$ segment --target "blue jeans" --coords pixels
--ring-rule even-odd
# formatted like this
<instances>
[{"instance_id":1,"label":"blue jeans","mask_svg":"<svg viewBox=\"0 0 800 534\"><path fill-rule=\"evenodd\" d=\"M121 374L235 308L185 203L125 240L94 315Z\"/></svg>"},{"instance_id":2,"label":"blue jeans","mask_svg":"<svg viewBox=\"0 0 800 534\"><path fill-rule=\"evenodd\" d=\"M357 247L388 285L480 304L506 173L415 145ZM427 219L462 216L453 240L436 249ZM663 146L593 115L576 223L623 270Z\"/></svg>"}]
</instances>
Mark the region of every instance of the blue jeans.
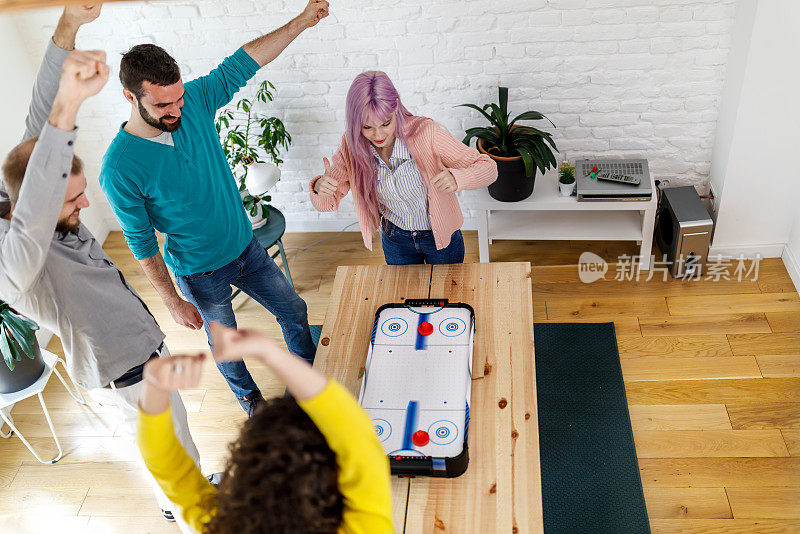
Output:
<instances>
[{"instance_id":1,"label":"blue jeans","mask_svg":"<svg viewBox=\"0 0 800 534\"><path fill-rule=\"evenodd\" d=\"M385 260L388 265L427 264L439 264L462 263L464 259L464 243L461 231L457 230L452 234L450 244L443 249L437 250L432 231L428 230L422 231L410 231L401 229L387 220L382 218L381 228L382 232L382 243Z\"/></svg>"},{"instance_id":2,"label":"blue jeans","mask_svg":"<svg viewBox=\"0 0 800 534\"><path fill-rule=\"evenodd\" d=\"M205 330L211 347L210 322L215 321L230 327L237 327L231 303L232 285L240 289L264 307L275 316L281 328L289 351L308 361L313 362L316 350L309 329L306 303L294 290L284 275L254 236L251 242L237 259L216 270L176 278L177 284L187 300L196 306L203 320ZM225 378L234 394L240 399L259 390L243 361L217 363L217 367Z\"/></svg>"}]
</instances>

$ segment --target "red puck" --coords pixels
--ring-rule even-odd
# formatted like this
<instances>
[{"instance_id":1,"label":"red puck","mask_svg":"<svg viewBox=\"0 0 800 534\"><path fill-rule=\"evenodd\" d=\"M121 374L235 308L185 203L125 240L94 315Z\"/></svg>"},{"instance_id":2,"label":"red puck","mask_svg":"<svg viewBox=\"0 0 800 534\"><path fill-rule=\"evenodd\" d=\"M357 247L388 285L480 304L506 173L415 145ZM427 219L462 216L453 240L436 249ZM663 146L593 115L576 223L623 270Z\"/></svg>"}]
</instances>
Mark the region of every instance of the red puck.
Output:
<instances>
[{"instance_id":1,"label":"red puck","mask_svg":"<svg viewBox=\"0 0 800 534\"><path fill-rule=\"evenodd\" d=\"M423 336L427 336L432 334L433 332L433 328L432 324L426 321L424 321L419 325L418 330L419 334Z\"/></svg>"},{"instance_id":2,"label":"red puck","mask_svg":"<svg viewBox=\"0 0 800 534\"><path fill-rule=\"evenodd\" d=\"M429 441L429 436L427 432L423 430L418 430L412 434L412 442L416 445L421 447L427 445Z\"/></svg>"}]
</instances>

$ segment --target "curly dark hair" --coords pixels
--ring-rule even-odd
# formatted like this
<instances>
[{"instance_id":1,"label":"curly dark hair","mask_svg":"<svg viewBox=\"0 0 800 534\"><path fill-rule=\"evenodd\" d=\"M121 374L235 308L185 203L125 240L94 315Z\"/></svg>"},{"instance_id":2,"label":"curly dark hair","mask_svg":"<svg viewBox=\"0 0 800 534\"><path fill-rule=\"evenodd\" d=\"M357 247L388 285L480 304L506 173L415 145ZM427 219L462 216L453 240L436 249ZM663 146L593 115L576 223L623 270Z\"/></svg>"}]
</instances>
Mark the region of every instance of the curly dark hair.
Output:
<instances>
[{"instance_id":1,"label":"curly dark hair","mask_svg":"<svg viewBox=\"0 0 800 534\"><path fill-rule=\"evenodd\" d=\"M120 64L119 78L122 86L140 98L144 93L142 86L144 80L156 85L166 86L177 83L180 79L180 69L174 58L162 48L153 44L141 44L134 46L123 54Z\"/></svg>"},{"instance_id":2,"label":"curly dark hair","mask_svg":"<svg viewBox=\"0 0 800 534\"><path fill-rule=\"evenodd\" d=\"M210 510L217 509L203 530L204 534L258 533L285 534L305 533L310 534L336 533L342 521L343 499L338 487L338 469L336 457L318 428L291 397L279 397L265 401L244 425L238 439L230 445L230 453L217 494L205 506Z\"/></svg>"}]
</instances>

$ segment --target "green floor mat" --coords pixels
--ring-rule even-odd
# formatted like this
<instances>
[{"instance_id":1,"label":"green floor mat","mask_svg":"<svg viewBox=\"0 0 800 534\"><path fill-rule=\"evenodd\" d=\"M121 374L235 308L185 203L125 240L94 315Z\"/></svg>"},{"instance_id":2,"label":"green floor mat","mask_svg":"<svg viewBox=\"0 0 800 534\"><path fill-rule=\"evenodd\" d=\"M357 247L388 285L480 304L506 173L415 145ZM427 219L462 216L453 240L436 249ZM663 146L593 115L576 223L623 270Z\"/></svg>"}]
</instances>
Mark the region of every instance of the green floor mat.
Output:
<instances>
[{"instance_id":1,"label":"green floor mat","mask_svg":"<svg viewBox=\"0 0 800 534\"><path fill-rule=\"evenodd\" d=\"M545 534L568 533L585 533L634 534L650 532L629 415L613 323L581 324L543 324L534 325L544 527Z\"/></svg>"}]
</instances>

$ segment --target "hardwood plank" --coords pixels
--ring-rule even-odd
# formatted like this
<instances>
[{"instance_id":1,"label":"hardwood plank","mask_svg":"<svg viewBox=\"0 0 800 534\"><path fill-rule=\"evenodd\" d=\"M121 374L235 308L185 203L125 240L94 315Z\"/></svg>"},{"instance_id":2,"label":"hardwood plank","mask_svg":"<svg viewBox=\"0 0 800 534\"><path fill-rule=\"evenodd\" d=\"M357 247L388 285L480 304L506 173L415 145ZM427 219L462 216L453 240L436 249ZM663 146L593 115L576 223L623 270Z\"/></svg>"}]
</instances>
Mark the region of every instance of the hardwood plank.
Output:
<instances>
[{"instance_id":1,"label":"hardwood plank","mask_svg":"<svg viewBox=\"0 0 800 534\"><path fill-rule=\"evenodd\" d=\"M642 483L646 487L800 487L800 458L791 457L735 458L724 458L707 457L703 458L639 458L639 466Z\"/></svg>"},{"instance_id":2,"label":"hardwood plank","mask_svg":"<svg viewBox=\"0 0 800 534\"><path fill-rule=\"evenodd\" d=\"M135 530L136 534L178 534L180 531L176 524L165 521L163 517L149 516L142 516L135 514L136 510L131 509L130 513L134 515L122 516L87 516L89 532L100 534L131 534L131 525L135 525Z\"/></svg>"},{"instance_id":3,"label":"hardwood plank","mask_svg":"<svg viewBox=\"0 0 800 534\"><path fill-rule=\"evenodd\" d=\"M118 426L118 419L115 414L109 413L97 413L99 414L62 412L57 415L51 413L51 419L57 435L61 437L96 436L112 437ZM11 412L14 422L20 432L26 437L51 437L51 432L44 414L40 410L39 414L18 414Z\"/></svg>"},{"instance_id":4,"label":"hardwood plank","mask_svg":"<svg viewBox=\"0 0 800 534\"><path fill-rule=\"evenodd\" d=\"M535 379L529 274L530 264L481 264L470 268L463 265L434 266L430 293L473 305L476 315L471 413L479 414L471 418L470 447L470 467L463 476L451 480L418 478L411 481L406 532L459 531L480 532L542 532L541 493Z\"/></svg>"},{"instance_id":5,"label":"hardwood plank","mask_svg":"<svg viewBox=\"0 0 800 534\"><path fill-rule=\"evenodd\" d=\"M51 487L32 488L7 489L3 491L3 499L0 499L0 516L9 514L66 515L77 515L86 496L88 490L84 488L60 488L56 491Z\"/></svg>"},{"instance_id":6,"label":"hardwood plank","mask_svg":"<svg viewBox=\"0 0 800 534\"><path fill-rule=\"evenodd\" d=\"M629 406L632 427L634 431L655 430L727 430L732 429L725 405L720 404L701 405L633 405Z\"/></svg>"},{"instance_id":7,"label":"hardwood plank","mask_svg":"<svg viewBox=\"0 0 800 534\"><path fill-rule=\"evenodd\" d=\"M800 403L759 403L750 405L738 404L728 404L727 409L733 429L751 430L756 429L775 429L779 428L800 429Z\"/></svg>"},{"instance_id":8,"label":"hardwood plank","mask_svg":"<svg viewBox=\"0 0 800 534\"><path fill-rule=\"evenodd\" d=\"M637 431L634 436L638 458L741 457L777 457L790 456L779 430L699 430Z\"/></svg>"},{"instance_id":9,"label":"hardwood plank","mask_svg":"<svg viewBox=\"0 0 800 534\"><path fill-rule=\"evenodd\" d=\"M212 411L214 412L191 413L187 414L190 430L193 436L204 436L209 435L228 436L233 433L238 434L239 429L248 416L240 409L238 411L226 412Z\"/></svg>"},{"instance_id":10,"label":"hardwood plank","mask_svg":"<svg viewBox=\"0 0 800 534\"><path fill-rule=\"evenodd\" d=\"M800 354L795 354L791 355L788 354L784 355L757 355L756 359L762 374L766 378L779 378L800 377Z\"/></svg>"},{"instance_id":11,"label":"hardwood plank","mask_svg":"<svg viewBox=\"0 0 800 534\"><path fill-rule=\"evenodd\" d=\"M150 516L160 518L163 522L163 516L157 504L153 490L149 487L137 488L107 488L94 486L89 489L84 501L77 514L84 516L128 516L134 511L144 517Z\"/></svg>"},{"instance_id":12,"label":"hardwood plank","mask_svg":"<svg viewBox=\"0 0 800 534\"><path fill-rule=\"evenodd\" d=\"M4 515L0 516L0 532L18 534L37 534L55 532L59 534L99 534L99 531L89 530L89 518L66 515L56 515L26 513L22 514Z\"/></svg>"},{"instance_id":13,"label":"hardwood plank","mask_svg":"<svg viewBox=\"0 0 800 534\"><path fill-rule=\"evenodd\" d=\"M392 512L394 529L396 533L401 534L405 531L405 523L408 500L409 488L411 479L394 477L391 479L392 499Z\"/></svg>"},{"instance_id":14,"label":"hardwood plank","mask_svg":"<svg viewBox=\"0 0 800 534\"><path fill-rule=\"evenodd\" d=\"M748 314L693 315L680 316L644 317L639 319L643 336L681 335L728 334L763 333L772 332L763 313Z\"/></svg>"},{"instance_id":15,"label":"hardwood plank","mask_svg":"<svg viewBox=\"0 0 800 534\"><path fill-rule=\"evenodd\" d=\"M764 258L759 265L758 284L762 292L767 293L783 292L798 293L781 258Z\"/></svg>"},{"instance_id":16,"label":"hardwood plank","mask_svg":"<svg viewBox=\"0 0 800 534\"><path fill-rule=\"evenodd\" d=\"M672 296L665 298L671 315L699 315L740 314L774 312L793 312L800 313L800 294L782 293L738 294L707 296Z\"/></svg>"},{"instance_id":17,"label":"hardwood plank","mask_svg":"<svg viewBox=\"0 0 800 534\"><path fill-rule=\"evenodd\" d=\"M800 429L780 429L788 450L791 456L800 457Z\"/></svg>"},{"instance_id":18,"label":"hardwood plank","mask_svg":"<svg viewBox=\"0 0 800 534\"><path fill-rule=\"evenodd\" d=\"M614 323L615 332L617 335L632 336L637 336L641 335L639 321L636 316L616 316L610 317L606 320L600 320L600 318L590 318L570 319L565 322L578 323L587 323L610 322ZM545 319L541 320L537 320L538 323L562 323L566 321L562 319Z\"/></svg>"},{"instance_id":19,"label":"hardwood plank","mask_svg":"<svg viewBox=\"0 0 800 534\"><path fill-rule=\"evenodd\" d=\"M800 488L774 487L750 488L728 487L726 489L733 514L735 518L746 518L793 519L800 519Z\"/></svg>"},{"instance_id":20,"label":"hardwood plank","mask_svg":"<svg viewBox=\"0 0 800 534\"><path fill-rule=\"evenodd\" d=\"M59 463L108 461L133 461L138 459L139 453L135 443L126 437L90 436L59 436L60 441L64 455ZM30 452L19 439L13 438L0 447L0 455L4 460L26 462L34 460ZM57 455L57 449L52 437L25 437L42 457L52 457Z\"/></svg>"},{"instance_id":21,"label":"hardwood plank","mask_svg":"<svg viewBox=\"0 0 800 534\"><path fill-rule=\"evenodd\" d=\"M15 489L31 487L45 487L45 486L70 488L96 486L107 488L150 488L151 486L145 475L145 469L141 462L78 462L48 465L24 461L10 487Z\"/></svg>"},{"instance_id":22,"label":"hardwood plank","mask_svg":"<svg viewBox=\"0 0 800 534\"><path fill-rule=\"evenodd\" d=\"M691 358L652 357L630 358L621 359L621 363L625 382L642 381L677 380L707 379L744 378L762 378L761 372L754 356L743 356L741 357L709 358Z\"/></svg>"},{"instance_id":23,"label":"hardwood plank","mask_svg":"<svg viewBox=\"0 0 800 534\"><path fill-rule=\"evenodd\" d=\"M727 336L734 355L756 355L763 354L784 355L789 354L793 355L800 354L800 332L787 332L783 333L761 334L732 334Z\"/></svg>"},{"instance_id":24,"label":"hardwood plank","mask_svg":"<svg viewBox=\"0 0 800 534\"><path fill-rule=\"evenodd\" d=\"M629 405L638 404L710 404L778 402L800 402L800 378L763 378L758 379L687 380L683 381L639 382L626 383L626 393Z\"/></svg>"},{"instance_id":25,"label":"hardwood plank","mask_svg":"<svg viewBox=\"0 0 800 534\"><path fill-rule=\"evenodd\" d=\"M648 517L652 519L675 519L679 518L692 519L708 519L733 518L724 488L681 488L649 487L644 489L644 493Z\"/></svg>"},{"instance_id":26,"label":"hardwood plank","mask_svg":"<svg viewBox=\"0 0 800 534\"><path fill-rule=\"evenodd\" d=\"M655 519L650 521L652 534L796 534L800 533L800 523L789 520L775 520L725 519Z\"/></svg>"},{"instance_id":27,"label":"hardwood plank","mask_svg":"<svg viewBox=\"0 0 800 534\"><path fill-rule=\"evenodd\" d=\"M17 461L8 461L4 460L0 462L0 488L6 488L10 486L21 466L21 462Z\"/></svg>"},{"instance_id":28,"label":"hardwood plank","mask_svg":"<svg viewBox=\"0 0 800 534\"><path fill-rule=\"evenodd\" d=\"M621 358L648 356L673 357L724 357L733 355L726 336L718 333L718 335L688 336L660 336L652 337L630 336L617 336L619 353Z\"/></svg>"},{"instance_id":29,"label":"hardwood plank","mask_svg":"<svg viewBox=\"0 0 800 534\"><path fill-rule=\"evenodd\" d=\"M606 322L611 318L635 316L642 317L652 315L661 316L670 314L664 297L641 297L634 299L627 297L607 297L605 298L581 299L573 299L569 298L563 299L555 298L547 299L547 318L552 320L571 321L578 319L603 319L598 322Z\"/></svg>"},{"instance_id":30,"label":"hardwood plank","mask_svg":"<svg viewBox=\"0 0 800 534\"><path fill-rule=\"evenodd\" d=\"M800 311L790 311L788 312L769 312L765 313L767 319L773 333L794 332L800 331Z\"/></svg>"},{"instance_id":31,"label":"hardwood plank","mask_svg":"<svg viewBox=\"0 0 800 534\"><path fill-rule=\"evenodd\" d=\"M533 303L533 318L534 322L547 319L547 312L546 301L542 299L538 299L534 298Z\"/></svg>"}]
</instances>

